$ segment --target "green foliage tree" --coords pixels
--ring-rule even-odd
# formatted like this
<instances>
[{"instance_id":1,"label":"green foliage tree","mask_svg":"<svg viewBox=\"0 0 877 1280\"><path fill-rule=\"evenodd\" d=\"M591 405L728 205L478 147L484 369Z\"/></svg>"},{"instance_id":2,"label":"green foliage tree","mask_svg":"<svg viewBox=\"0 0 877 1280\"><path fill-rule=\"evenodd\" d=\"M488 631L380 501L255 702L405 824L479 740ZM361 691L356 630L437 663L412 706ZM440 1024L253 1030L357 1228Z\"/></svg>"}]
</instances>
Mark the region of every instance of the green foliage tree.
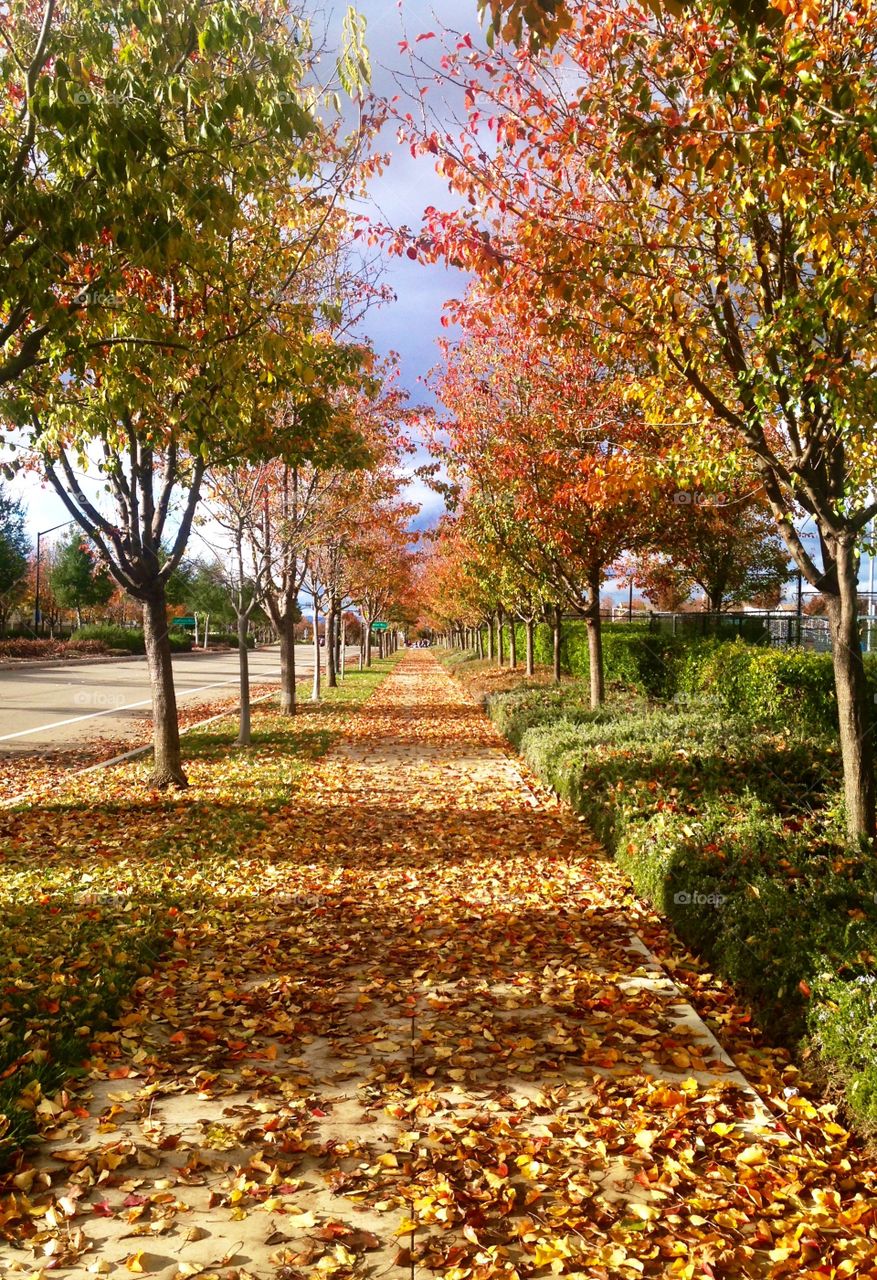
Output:
<instances>
[{"instance_id":1,"label":"green foliage tree","mask_svg":"<svg viewBox=\"0 0 877 1280\"><path fill-rule=\"evenodd\" d=\"M77 625L81 627L83 610L103 606L109 602L115 590L115 585L106 568L99 560L94 549L82 535L76 533L59 548L49 573L49 584L56 601L62 608L74 610L77 618Z\"/></svg>"},{"instance_id":2,"label":"green foliage tree","mask_svg":"<svg viewBox=\"0 0 877 1280\"><path fill-rule=\"evenodd\" d=\"M325 339L323 303L307 275L325 251L336 246L346 220L338 198L356 166L357 144L346 145L319 119L314 52L307 25L270 0L227 0L216 8L184 0L166 0L148 11L119 9L99 81L102 112L121 97L124 121L135 120L158 147L119 163L105 160L105 179L122 204L91 239L74 247L80 292L76 343L40 339L40 355L7 396L8 416L27 429L49 483L99 550L117 583L142 607L153 696L154 784L184 786L167 619L167 583L184 555L208 464L243 456L272 456L279 448L271 406L291 380L310 389L297 434L281 443L306 455L324 420L312 407L326 401L326 384L340 367L359 368L363 349ZM144 165L167 200L167 221L153 216L155 243L144 244L127 230L142 213L137 199ZM96 457L114 506L112 516L83 494L76 472ZM62 83L74 64L70 57L46 63L44 95L51 105L64 98ZM98 74L81 60L76 64L90 87ZM313 367L328 350L327 372Z\"/></svg>"},{"instance_id":3,"label":"green foliage tree","mask_svg":"<svg viewBox=\"0 0 877 1280\"><path fill-rule=\"evenodd\" d=\"M15 603L17 594L24 586L26 580L30 542L26 532L24 511L21 501L0 485L0 635L5 634L9 612Z\"/></svg>"},{"instance_id":4,"label":"green foliage tree","mask_svg":"<svg viewBox=\"0 0 877 1280\"><path fill-rule=\"evenodd\" d=\"M40 361L90 349L96 340L86 321L95 312L124 308L130 289L126 274L132 270L163 274L176 262L197 261L216 233L225 234L235 202L235 186L227 182L230 146L243 189L251 166L260 164L258 137L269 144L304 138L313 127L314 93L305 90L302 68L310 53L307 27L278 0L156 0L146 7L137 0L109 0L97 6L77 0L62 6L55 0L12 0L3 9L0 78L4 90L0 107L0 385L14 396L18 378ZM350 10L337 74L350 91L369 73L361 20ZM165 336L175 340L175 315L163 312ZM305 154L290 157L290 174Z\"/></svg>"}]
</instances>

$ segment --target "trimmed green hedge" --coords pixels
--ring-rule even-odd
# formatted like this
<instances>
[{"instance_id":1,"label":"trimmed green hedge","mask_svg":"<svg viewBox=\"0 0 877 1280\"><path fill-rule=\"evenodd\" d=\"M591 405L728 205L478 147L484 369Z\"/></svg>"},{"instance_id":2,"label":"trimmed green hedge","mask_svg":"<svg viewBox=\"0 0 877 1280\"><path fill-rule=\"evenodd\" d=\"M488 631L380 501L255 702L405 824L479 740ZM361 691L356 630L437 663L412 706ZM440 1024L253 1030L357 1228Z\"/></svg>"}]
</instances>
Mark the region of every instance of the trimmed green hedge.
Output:
<instances>
[{"instance_id":1,"label":"trimmed green hedge","mask_svg":"<svg viewBox=\"0 0 877 1280\"><path fill-rule=\"evenodd\" d=\"M652 632L643 624L603 624L604 669L607 686L611 688L624 688L647 696L662 697L672 691L676 666L690 644L681 638ZM590 669L586 623L568 621L563 624L561 636L561 665L566 674L588 678ZM534 630L534 656L538 664L551 666L553 662L553 635L550 626L540 623ZM525 653L525 628L520 624L516 629L519 658Z\"/></svg>"},{"instance_id":2,"label":"trimmed green hedge","mask_svg":"<svg viewBox=\"0 0 877 1280\"><path fill-rule=\"evenodd\" d=\"M106 624L90 624L77 629L71 636L71 643L75 645L82 642L98 642L105 645L107 649L120 650L133 654L145 654L145 640L142 628L129 628ZM183 630L171 628L169 634L172 651L178 652L189 652L192 648L192 637Z\"/></svg>"},{"instance_id":3,"label":"trimmed green hedge","mask_svg":"<svg viewBox=\"0 0 877 1280\"><path fill-rule=\"evenodd\" d=\"M720 691L720 713L710 704L693 700L682 705L613 702L594 714L587 710L585 685L577 683L550 690L534 689L494 695L488 705L495 722L521 750L532 769L585 817L597 837L629 875L638 893L650 900L671 921L680 937L745 994L762 1019L792 1043L809 1036L830 1076L845 1089L851 1109L866 1128L877 1129L877 861L845 846L837 748L831 736L754 727L743 699L731 710L732 693ZM773 675L801 669L801 706L815 708L817 722L828 714L819 699L821 671L810 655L782 655L803 661L766 669ZM797 690L784 686L783 698L797 697Z\"/></svg>"},{"instance_id":4,"label":"trimmed green hedge","mask_svg":"<svg viewBox=\"0 0 877 1280\"><path fill-rule=\"evenodd\" d=\"M223 645L233 649L239 649L239 639L236 632L211 634L209 638L210 645ZM247 637L247 649L254 649L256 644L256 637L251 632Z\"/></svg>"},{"instance_id":5,"label":"trimmed green hedge","mask_svg":"<svg viewBox=\"0 0 877 1280\"><path fill-rule=\"evenodd\" d=\"M604 671L607 689L688 705L712 706L720 714L742 714L755 724L777 729L792 728L815 733L837 732L837 710L831 654L749 644L730 635L724 638L688 638L649 631L644 625L636 624L603 624ZM590 676L586 627L583 622L565 622L561 646L563 670L585 680ZM535 652L538 663L551 665L553 650L551 628L542 624L536 629ZM864 656L877 728L877 653ZM524 631L519 627L519 653L523 653Z\"/></svg>"}]
</instances>

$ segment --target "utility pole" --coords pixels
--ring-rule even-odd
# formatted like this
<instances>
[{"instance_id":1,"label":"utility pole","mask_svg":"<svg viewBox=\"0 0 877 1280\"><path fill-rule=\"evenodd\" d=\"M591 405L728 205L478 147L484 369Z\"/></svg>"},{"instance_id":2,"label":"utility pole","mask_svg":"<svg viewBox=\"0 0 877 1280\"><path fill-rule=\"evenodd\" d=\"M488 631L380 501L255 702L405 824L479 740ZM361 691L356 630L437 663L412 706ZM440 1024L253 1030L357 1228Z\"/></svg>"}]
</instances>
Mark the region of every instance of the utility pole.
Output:
<instances>
[{"instance_id":1,"label":"utility pole","mask_svg":"<svg viewBox=\"0 0 877 1280\"><path fill-rule=\"evenodd\" d=\"M46 530L38 531L36 549L35 587L34 628L37 638L41 633L41 609L40 605L41 587L41 542L42 538L60 529L78 523L75 521L70 520L60 523Z\"/></svg>"},{"instance_id":2,"label":"utility pole","mask_svg":"<svg viewBox=\"0 0 877 1280\"><path fill-rule=\"evenodd\" d=\"M872 632L874 608L875 578L875 539L877 535L877 520L873 520L871 526L871 537L869 559L869 576L866 642L865 646L866 652L870 652L872 647Z\"/></svg>"}]
</instances>

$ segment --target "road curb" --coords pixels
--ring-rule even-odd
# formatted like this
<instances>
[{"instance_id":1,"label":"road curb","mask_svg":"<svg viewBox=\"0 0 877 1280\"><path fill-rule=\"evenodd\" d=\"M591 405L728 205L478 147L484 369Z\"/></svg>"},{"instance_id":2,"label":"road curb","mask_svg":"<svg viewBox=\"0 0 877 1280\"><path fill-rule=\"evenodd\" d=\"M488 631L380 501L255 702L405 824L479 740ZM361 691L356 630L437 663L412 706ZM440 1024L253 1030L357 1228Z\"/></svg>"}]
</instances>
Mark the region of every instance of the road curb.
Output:
<instances>
[{"instance_id":1,"label":"road curb","mask_svg":"<svg viewBox=\"0 0 877 1280\"><path fill-rule=\"evenodd\" d=\"M65 658L29 659L6 661L0 660L0 673L29 669L61 669L65 668L76 669L93 665L104 665L133 662L146 662L145 654L121 654L117 656L103 655L77 659ZM236 649L213 649L205 650L198 648L185 653L176 654L172 656L190 657L194 656L205 657L236 653ZM275 647L275 645L262 645L249 652L263 652Z\"/></svg>"}]
</instances>

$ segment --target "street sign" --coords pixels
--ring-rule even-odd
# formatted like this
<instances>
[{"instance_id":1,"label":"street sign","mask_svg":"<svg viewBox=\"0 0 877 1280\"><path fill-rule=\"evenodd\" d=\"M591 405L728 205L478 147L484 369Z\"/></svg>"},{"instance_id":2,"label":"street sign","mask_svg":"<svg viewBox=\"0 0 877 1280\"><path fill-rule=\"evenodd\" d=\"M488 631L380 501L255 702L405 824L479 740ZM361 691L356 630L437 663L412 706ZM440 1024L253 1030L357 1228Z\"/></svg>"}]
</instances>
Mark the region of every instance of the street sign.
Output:
<instances>
[{"instance_id":1,"label":"street sign","mask_svg":"<svg viewBox=\"0 0 877 1280\"><path fill-rule=\"evenodd\" d=\"M390 623L384 622L377 622L372 625L372 630L380 632L385 632L389 630Z\"/></svg>"},{"instance_id":2,"label":"street sign","mask_svg":"<svg viewBox=\"0 0 877 1280\"><path fill-rule=\"evenodd\" d=\"M190 629L195 629L196 625L196 619L193 617L183 617L179 618L173 619L172 624L174 626L182 627Z\"/></svg>"}]
</instances>

